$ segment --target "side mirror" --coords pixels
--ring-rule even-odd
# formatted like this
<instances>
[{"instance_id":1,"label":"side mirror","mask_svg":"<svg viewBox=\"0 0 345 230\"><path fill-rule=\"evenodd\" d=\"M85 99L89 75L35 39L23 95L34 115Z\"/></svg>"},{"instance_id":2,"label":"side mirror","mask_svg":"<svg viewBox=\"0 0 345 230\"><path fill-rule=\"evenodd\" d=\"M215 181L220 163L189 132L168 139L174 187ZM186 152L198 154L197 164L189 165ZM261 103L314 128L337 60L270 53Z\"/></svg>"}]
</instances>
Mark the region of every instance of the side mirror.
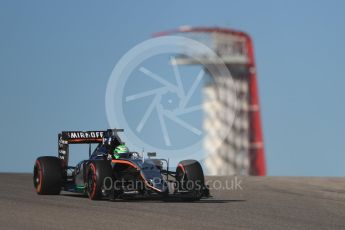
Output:
<instances>
[{"instance_id":1,"label":"side mirror","mask_svg":"<svg viewBox=\"0 0 345 230\"><path fill-rule=\"evenodd\" d=\"M148 152L147 154L148 158L155 157L156 157L157 153L156 155L156 152Z\"/></svg>"}]
</instances>

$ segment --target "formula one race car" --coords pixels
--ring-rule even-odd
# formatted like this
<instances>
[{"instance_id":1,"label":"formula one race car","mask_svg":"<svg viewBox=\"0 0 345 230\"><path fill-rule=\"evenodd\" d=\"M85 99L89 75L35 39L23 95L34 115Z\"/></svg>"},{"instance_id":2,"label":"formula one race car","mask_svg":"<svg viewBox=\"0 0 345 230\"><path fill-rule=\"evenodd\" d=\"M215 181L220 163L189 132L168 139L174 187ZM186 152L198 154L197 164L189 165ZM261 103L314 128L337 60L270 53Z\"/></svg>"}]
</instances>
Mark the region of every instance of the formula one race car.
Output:
<instances>
[{"instance_id":1,"label":"formula one race car","mask_svg":"<svg viewBox=\"0 0 345 230\"><path fill-rule=\"evenodd\" d=\"M107 198L112 200L139 197L156 197L160 198L177 197L185 201L196 201L210 196L209 191L204 182L204 176L202 168L199 162L194 160L185 160L180 162L177 166L176 171L169 171L169 161L165 159L161 159L155 158L156 153L147 153L148 157L144 158L143 153L131 152L130 151L114 156L114 149L124 144L118 135L124 129L109 129L105 131L64 131L58 135L58 143L59 149L58 157L48 156L39 157L35 162L33 176L33 180L36 191L39 195L60 194L61 190L84 194L93 200ZM89 144L89 159L81 161L74 167L68 166L69 150L69 144ZM98 144L93 153L91 150L91 144Z\"/></svg>"}]
</instances>

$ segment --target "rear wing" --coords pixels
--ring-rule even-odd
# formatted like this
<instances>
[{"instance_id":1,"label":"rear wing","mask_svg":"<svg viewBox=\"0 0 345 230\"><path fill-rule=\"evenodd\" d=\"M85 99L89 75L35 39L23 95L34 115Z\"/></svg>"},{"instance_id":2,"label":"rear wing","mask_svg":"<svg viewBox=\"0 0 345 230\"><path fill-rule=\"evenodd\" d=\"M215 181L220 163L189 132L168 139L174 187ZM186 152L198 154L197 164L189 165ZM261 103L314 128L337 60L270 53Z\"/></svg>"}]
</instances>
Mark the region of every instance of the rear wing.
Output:
<instances>
[{"instance_id":1,"label":"rear wing","mask_svg":"<svg viewBox=\"0 0 345 230\"><path fill-rule=\"evenodd\" d=\"M62 131L62 132L58 134L58 155L60 159L64 161L66 167L67 165L68 167L69 148L69 144L97 144L102 143L104 138L111 137L117 138L120 143L122 142L119 136L118 137L118 132L122 132L125 130L121 129L107 129L109 130L101 131Z\"/></svg>"},{"instance_id":2,"label":"rear wing","mask_svg":"<svg viewBox=\"0 0 345 230\"><path fill-rule=\"evenodd\" d=\"M97 143L101 143L105 134L106 131L64 131L59 134L59 140L61 139L69 144L78 144Z\"/></svg>"}]
</instances>

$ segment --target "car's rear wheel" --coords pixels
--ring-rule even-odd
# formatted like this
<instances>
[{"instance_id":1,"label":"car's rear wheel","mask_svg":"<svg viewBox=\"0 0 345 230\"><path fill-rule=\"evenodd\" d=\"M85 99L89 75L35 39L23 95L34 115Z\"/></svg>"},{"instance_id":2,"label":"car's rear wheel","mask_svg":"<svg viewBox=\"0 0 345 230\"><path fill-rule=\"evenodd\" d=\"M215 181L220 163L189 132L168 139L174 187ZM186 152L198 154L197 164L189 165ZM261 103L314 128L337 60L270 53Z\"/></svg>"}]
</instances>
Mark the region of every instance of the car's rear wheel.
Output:
<instances>
[{"instance_id":1,"label":"car's rear wheel","mask_svg":"<svg viewBox=\"0 0 345 230\"><path fill-rule=\"evenodd\" d=\"M204 176L202 168L199 162L195 160L186 160L179 162L179 163L176 170L176 180L178 188L180 191L187 192L181 197L185 201L196 201L201 199L202 195L202 190L204 187Z\"/></svg>"},{"instance_id":2,"label":"car's rear wheel","mask_svg":"<svg viewBox=\"0 0 345 230\"><path fill-rule=\"evenodd\" d=\"M33 181L36 192L41 195L56 195L60 194L62 183L62 171L63 173L61 161L59 158L51 156L45 156L43 157L39 157L36 161L34 166L33 177Z\"/></svg>"},{"instance_id":3,"label":"car's rear wheel","mask_svg":"<svg viewBox=\"0 0 345 230\"><path fill-rule=\"evenodd\" d=\"M110 189L112 182L112 169L111 165L109 161L101 160L94 160L89 163L87 177L87 194L90 200L97 200L102 198L104 188L105 189Z\"/></svg>"}]
</instances>

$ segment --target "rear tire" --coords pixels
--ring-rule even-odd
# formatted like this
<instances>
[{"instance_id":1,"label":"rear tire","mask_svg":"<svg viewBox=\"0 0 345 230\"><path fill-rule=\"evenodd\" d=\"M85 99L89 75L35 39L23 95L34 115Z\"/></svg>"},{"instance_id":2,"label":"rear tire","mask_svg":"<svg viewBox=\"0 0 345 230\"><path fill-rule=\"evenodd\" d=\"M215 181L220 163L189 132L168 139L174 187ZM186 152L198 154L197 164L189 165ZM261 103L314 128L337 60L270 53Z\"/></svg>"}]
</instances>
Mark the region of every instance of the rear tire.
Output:
<instances>
[{"instance_id":1,"label":"rear tire","mask_svg":"<svg viewBox=\"0 0 345 230\"><path fill-rule=\"evenodd\" d=\"M112 185L111 184L109 180L105 181L105 180L108 176L112 181L112 168L110 162L105 160L94 160L89 163L87 177L87 194L90 200L98 200L102 198L103 194L102 195L102 190L104 186L104 183L107 182L107 187Z\"/></svg>"},{"instance_id":2,"label":"rear tire","mask_svg":"<svg viewBox=\"0 0 345 230\"><path fill-rule=\"evenodd\" d=\"M44 195L56 195L60 194L62 183L62 171L63 173L61 161L59 158L51 156L43 156L45 157L40 157L36 160L34 168L33 177L34 186L37 194Z\"/></svg>"},{"instance_id":3,"label":"rear tire","mask_svg":"<svg viewBox=\"0 0 345 230\"><path fill-rule=\"evenodd\" d=\"M179 162L179 163L176 170L176 180L178 184L178 189L184 191L188 192L185 197L182 197L182 200L187 201L196 201L201 199L202 195L202 191L204 187L204 176L202 168L199 162L195 160L186 160Z\"/></svg>"}]
</instances>

